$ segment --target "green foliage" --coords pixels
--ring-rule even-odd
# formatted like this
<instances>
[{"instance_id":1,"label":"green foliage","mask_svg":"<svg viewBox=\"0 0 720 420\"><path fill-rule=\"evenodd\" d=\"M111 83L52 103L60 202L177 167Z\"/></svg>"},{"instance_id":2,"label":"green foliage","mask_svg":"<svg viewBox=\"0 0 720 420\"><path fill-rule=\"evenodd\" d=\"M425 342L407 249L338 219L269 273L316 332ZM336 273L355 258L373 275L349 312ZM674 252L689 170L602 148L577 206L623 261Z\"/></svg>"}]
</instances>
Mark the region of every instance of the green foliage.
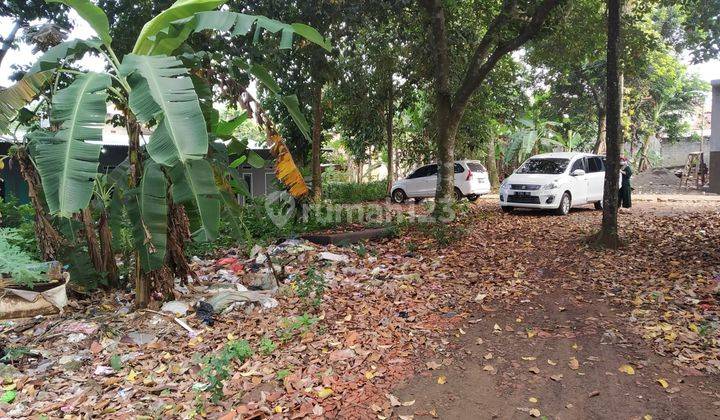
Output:
<instances>
[{"instance_id":1,"label":"green foliage","mask_svg":"<svg viewBox=\"0 0 720 420\"><path fill-rule=\"evenodd\" d=\"M69 87L57 92L53 98L50 118L53 123L61 125L57 132L43 131L34 132L33 138L36 154L35 161L42 180L43 190L51 213L67 217L89 205L93 190L93 182L97 175L101 145L87 142L102 140L102 128L106 115L107 88L111 85L110 75L90 72L79 76Z\"/></svg>"},{"instance_id":2,"label":"green foliage","mask_svg":"<svg viewBox=\"0 0 720 420\"><path fill-rule=\"evenodd\" d=\"M322 273L319 273L315 268L311 268L306 272L305 276L299 277L295 282L297 296L310 305L317 309L322 303L326 286L326 281Z\"/></svg>"},{"instance_id":3,"label":"green foliage","mask_svg":"<svg viewBox=\"0 0 720 420\"><path fill-rule=\"evenodd\" d=\"M283 342L287 342L293 339L296 334L302 334L310 330L311 327L318 322L318 319L306 313L305 314L291 318L281 318L279 322L279 327L277 333L278 338Z\"/></svg>"},{"instance_id":4,"label":"green foliage","mask_svg":"<svg viewBox=\"0 0 720 420\"><path fill-rule=\"evenodd\" d=\"M366 183L343 182L345 183L336 182L323 185L323 190L324 198L333 202L341 204L352 204L373 201L383 200L387 195L387 182L383 180Z\"/></svg>"},{"instance_id":5,"label":"green foliage","mask_svg":"<svg viewBox=\"0 0 720 420\"><path fill-rule=\"evenodd\" d=\"M260 353L267 356L274 352L277 347L277 346L273 341L266 337L263 337L260 341L259 345L259 349Z\"/></svg>"},{"instance_id":6,"label":"green foliage","mask_svg":"<svg viewBox=\"0 0 720 420\"><path fill-rule=\"evenodd\" d=\"M444 248L464 238L467 234L467 229L459 223L453 223L431 222L432 223L420 224L420 231L434 240L438 248Z\"/></svg>"},{"instance_id":7,"label":"green foliage","mask_svg":"<svg viewBox=\"0 0 720 420\"><path fill-rule=\"evenodd\" d=\"M204 378L209 384L207 388L211 394L211 402L218 403L223 397L223 381L230 377L232 370L232 365L236 362L242 363L247 359L252 356L253 352L246 340L233 340L226 343L217 354L209 354L204 356L202 362L203 366L200 372L200 376Z\"/></svg>"},{"instance_id":8,"label":"green foliage","mask_svg":"<svg viewBox=\"0 0 720 420\"><path fill-rule=\"evenodd\" d=\"M282 369L277 371L276 376L277 380L282 381L283 379L291 374L291 371L288 369Z\"/></svg>"},{"instance_id":9,"label":"green foliage","mask_svg":"<svg viewBox=\"0 0 720 420\"><path fill-rule=\"evenodd\" d=\"M47 3L62 3L71 7L76 10L79 15L86 21L87 21L103 42L104 44L109 46L112 40L109 34L109 24L108 19L104 12L97 6L89 0L46 0Z\"/></svg>"},{"instance_id":10,"label":"green foliage","mask_svg":"<svg viewBox=\"0 0 720 420\"><path fill-rule=\"evenodd\" d=\"M144 271L148 271L160 268L164 262L166 252L167 230L167 181L159 164L151 161L145 165L142 179L138 188L128 194L129 198L127 208L132 221L134 244L136 248L140 253ZM146 232L150 234L150 241L144 241Z\"/></svg>"},{"instance_id":11,"label":"green foliage","mask_svg":"<svg viewBox=\"0 0 720 420\"><path fill-rule=\"evenodd\" d=\"M112 355L110 359L110 364L112 368L116 371L120 371L123 367L121 359L122 358L118 355Z\"/></svg>"},{"instance_id":12,"label":"green foliage","mask_svg":"<svg viewBox=\"0 0 720 420\"><path fill-rule=\"evenodd\" d=\"M31 353L31 349L27 347L10 347L4 349L4 356L0 360L1 363L9 363L11 364L19 361L26 355Z\"/></svg>"},{"instance_id":13,"label":"green foliage","mask_svg":"<svg viewBox=\"0 0 720 420\"><path fill-rule=\"evenodd\" d=\"M14 229L8 228L0 228L0 274L9 274L11 278L11 285L23 286L31 288L35 283L44 281L43 273L45 270L45 265L35 260L33 256L24 251L12 243L21 239Z\"/></svg>"},{"instance_id":14,"label":"green foliage","mask_svg":"<svg viewBox=\"0 0 720 420\"><path fill-rule=\"evenodd\" d=\"M24 252L33 257L38 257L38 252L37 243L35 237L35 223L34 221L35 211L30 204L20 204L16 197L12 196L6 201L0 198L0 227L12 228L14 235L7 239L9 243L17 247Z\"/></svg>"}]
</instances>

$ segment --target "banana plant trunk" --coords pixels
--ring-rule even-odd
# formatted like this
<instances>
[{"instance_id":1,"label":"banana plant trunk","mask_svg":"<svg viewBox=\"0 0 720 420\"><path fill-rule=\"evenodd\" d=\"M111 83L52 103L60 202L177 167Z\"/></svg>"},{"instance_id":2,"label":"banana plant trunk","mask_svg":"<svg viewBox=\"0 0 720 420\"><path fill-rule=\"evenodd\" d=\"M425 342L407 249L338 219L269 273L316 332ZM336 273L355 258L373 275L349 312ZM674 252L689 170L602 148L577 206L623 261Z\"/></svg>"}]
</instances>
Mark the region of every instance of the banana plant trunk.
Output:
<instances>
[{"instance_id":1,"label":"banana plant trunk","mask_svg":"<svg viewBox=\"0 0 720 420\"><path fill-rule=\"evenodd\" d=\"M99 273L103 273L105 270L104 262L101 255L100 244L96 235L95 229L95 225L90 206L88 206L79 213L79 218L83 225L83 231L86 240L91 261L95 270Z\"/></svg>"},{"instance_id":2,"label":"banana plant trunk","mask_svg":"<svg viewBox=\"0 0 720 420\"><path fill-rule=\"evenodd\" d=\"M142 166L140 150L140 141L141 127L133 114L129 111L125 111L126 125L129 141L128 155L130 164L128 181L130 188L134 188L139 185L142 172ZM139 251L134 251L134 258L133 277L135 281L135 301L136 307L141 308L147 307L150 301L150 286L151 278L143 270Z\"/></svg>"},{"instance_id":3,"label":"banana plant trunk","mask_svg":"<svg viewBox=\"0 0 720 420\"><path fill-rule=\"evenodd\" d=\"M116 288L120 286L119 282L118 269L112 245L112 232L109 223L108 215L106 209L102 210L98 223L98 228L100 243L100 249L102 257L103 265L109 287Z\"/></svg>"},{"instance_id":4,"label":"banana plant trunk","mask_svg":"<svg viewBox=\"0 0 720 420\"><path fill-rule=\"evenodd\" d=\"M174 204L168 190L168 208L169 212L168 223L167 248L166 262L175 277L180 279L182 285L187 284L188 276L196 280L198 279L197 275L190 267L185 256L185 249L184 244L191 240L189 221L183 206ZM169 286L174 288L174 284ZM171 287L170 292L173 292Z\"/></svg>"},{"instance_id":5,"label":"banana plant trunk","mask_svg":"<svg viewBox=\"0 0 720 420\"><path fill-rule=\"evenodd\" d=\"M56 260L58 251L65 241L52 224L48 213L45 207L40 178L29 156L25 147L17 147L17 152L14 157L19 167L21 175L28 186L28 195L35 211L35 235L42 260L47 261Z\"/></svg>"}]
</instances>

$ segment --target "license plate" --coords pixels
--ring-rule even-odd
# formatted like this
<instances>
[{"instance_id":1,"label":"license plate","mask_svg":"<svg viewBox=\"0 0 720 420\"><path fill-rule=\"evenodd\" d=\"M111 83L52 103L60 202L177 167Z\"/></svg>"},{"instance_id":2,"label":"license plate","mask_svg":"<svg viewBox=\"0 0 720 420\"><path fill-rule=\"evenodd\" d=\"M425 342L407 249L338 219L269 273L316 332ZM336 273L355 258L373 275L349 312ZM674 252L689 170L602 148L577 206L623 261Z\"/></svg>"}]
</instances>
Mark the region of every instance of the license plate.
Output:
<instances>
[{"instance_id":1,"label":"license plate","mask_svg":"<svg viewBox=\"0 0 720 420\"><path fill-rule=\"evenodd\" d=\"M519 196L529 196L531 195L530 192L526 192L522 191L523 192L518 191L517 193L516 191L514 195Z\"/></svg>"}]
</instances>

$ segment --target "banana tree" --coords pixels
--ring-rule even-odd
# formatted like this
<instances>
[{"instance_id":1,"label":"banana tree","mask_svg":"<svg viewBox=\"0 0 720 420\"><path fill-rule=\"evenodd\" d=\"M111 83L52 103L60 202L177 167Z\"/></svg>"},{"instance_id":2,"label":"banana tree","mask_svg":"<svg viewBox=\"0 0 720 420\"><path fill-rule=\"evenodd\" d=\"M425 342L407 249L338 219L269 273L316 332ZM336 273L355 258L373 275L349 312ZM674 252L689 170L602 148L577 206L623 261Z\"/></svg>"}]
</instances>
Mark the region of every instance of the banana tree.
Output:
<instances>
[{"instance_id":1,"label":"banana tree","mask_svg":"<svg viewBox=\"0 0 720 420\"><path fill-rule=\"evenodd\" d=\"M504 163L507 165L513 162L520 163L524 161L527 157L540 151L540 149L547 149L551 146L556 146L557 142L554 139L555 134L554 129L558 124L552 121L536 120L529 117L519 119L519 126L514 130L510 136L510 141L507 145L504 155Z\"/></svg>"},{"instance_id":2,"label":"banana tree","mask_svg":"<svg viewBox=\"0 0 720 420\"><path fill-rule=\"evenodd\" d=\"M188 226L182 219L187 215L192 238L201 241L213 240L217 234L222 195L217 185L208 153L212 138L189 70L175 53L193 32L211 30L226 32L237 38L252 33L255 41L265 32L281 34L280 48L291 48L293 35L298 35L325 48L329 48L325 39L313 29L303 24L287 24L260 16L216 10L225 0L179 0L144 25L132 52L120 60L113 51L108 20L103 11L89 0L52 0L71 6L93 28L98 36L89 39L67 41L47 51L30 70L12 93L11 100L0 104L0 128L14 119L21 106L34 99L35 87L66 73L74 76L72 84L53 95L50 105L50 122L57 130L37 130L31 137L34 147L34 162L38 169L50 211L60 216L69 217L87 208L93 193L93 184L98 175L99 156L108 100L124 113L129 140L129 162L123 166L126 191L122 202L134 223L136 302L141 307L148 303L151 284L169 276L167 249L182 247L182 243L170 244L184 236L168 230L168 226ZM82 72L66 69L67 64L89 52L97 53L106 60L109 69L106 73ZM293 96L282 96L297 124L307 127ZM141 149L141 125L155 127ZM304 182L293 179L291 186L297 194L302 194ZM258 67L248 66L246 71L259 73ZM272 83L263 75L261 82ZM273 141L282 142L277 136Z\"/></svg>"}]
</instances>

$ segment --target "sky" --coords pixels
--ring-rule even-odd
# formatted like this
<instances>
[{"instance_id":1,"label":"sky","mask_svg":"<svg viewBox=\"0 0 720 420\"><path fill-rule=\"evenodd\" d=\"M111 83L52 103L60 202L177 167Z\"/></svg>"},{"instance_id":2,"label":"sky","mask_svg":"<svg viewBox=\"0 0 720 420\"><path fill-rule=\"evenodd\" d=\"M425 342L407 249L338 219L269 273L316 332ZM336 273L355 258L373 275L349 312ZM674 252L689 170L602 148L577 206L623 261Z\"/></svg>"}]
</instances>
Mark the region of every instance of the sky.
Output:
<instances>
[{"instance_id":1,"label":"sky","mask_svg":"<svg viewBox=\"0 0 720 420\"><path fill-rule=\"evenodd\" d=\"M12 83L9 78L13 72L11 65L15 64L33 64L39 54L32 55L32 48L26 44L19 42L17 48L9 51L0 66L0 86L8 86ZM712 80L720 79L720 60L714 60L709 62L689 66L690 71L697 73L704 80L708 82ZM72 39L76 38L85 39L94 35L93 31L88 24L77 15L75 11L70 11L70 18L74 27L67 39ZM105 61L96 56L87 56L79 62L82 67L89 70L100 71L104 70ZM12 26L12 20L8 18L0 17L0 32L6 36ZM707 100L708 105L710 101L710 94L708 91Z\"/></svg>"}]
</instances>

